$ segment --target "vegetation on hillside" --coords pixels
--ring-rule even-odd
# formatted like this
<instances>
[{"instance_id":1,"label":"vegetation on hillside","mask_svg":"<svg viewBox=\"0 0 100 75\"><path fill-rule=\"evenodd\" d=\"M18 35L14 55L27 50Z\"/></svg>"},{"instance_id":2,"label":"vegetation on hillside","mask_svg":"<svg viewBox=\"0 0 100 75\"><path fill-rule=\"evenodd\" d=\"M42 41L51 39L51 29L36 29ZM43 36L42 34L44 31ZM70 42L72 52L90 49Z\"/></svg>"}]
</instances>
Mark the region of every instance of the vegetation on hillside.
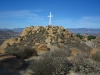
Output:
<instances>
[{"instance_id":1,"label":"vegetation on hillside","mask_svg":"<svg viewBox=\"0 0 100 75\"><path fill-rule=\"evenodd\" d=\"M92 60L93 59L87 58L83 58L83 56L79 57L81 56L71 56L70 58L70 50L67 48L64 49L56 50L48 52L47 52L44 54L42 54L40 59L33 62L29 67L29 69L31 69L34 73L30 75L65 75L69 74L69 71L73 70L74 72L78 74L79 72L79 75L95 75L93 74L98 75L100 74L100 63L97 62Z\"/></svg>"},{"instance_id":2,"label":"vegetation on hillside","mask_svg":"<svg viewBox=\"0 0 100 75\"><path fill-rule=\"evenodd\" d=\"M14 46L17 46L13 44L13 46L7 48L7 53L13 55L14 55L18 58L20 59L24 59L28 58L32 56L37 56L37 51L36 50L29 47L21 47L19 48Z\"/></svg>"},{"instance_id":3,"label":"vegetation on hillside","mask_svg":"<svg viewBox=\"0 0 100 75\"><path fill-rule=\"evenodd\" d=\"M83 39L83 35L77 34L75 35L81 39Z\"/></svg>"},{"instance_id":4,"label":"vegetation on hillside","mask_svg":"<svg viewBox=\"0 0 100 75\"><path fill-rule=\"evenodd\" d=\"M88 40L96 39L96 36L90 35L88 36Z\"/></svg>"},{"instance_id":5,"label":"vegetation on hillside","mask_svg":"<svg viewBox=\"0 0 100 75\"><path fill-rule=\"evenodd\" d=\"M89 40L96 39L96 36L90 35L88 35L87 38ZM75 35L82 40L83 38L84 40L84 35L78 34Z\"/></svg>"}]
</instances>

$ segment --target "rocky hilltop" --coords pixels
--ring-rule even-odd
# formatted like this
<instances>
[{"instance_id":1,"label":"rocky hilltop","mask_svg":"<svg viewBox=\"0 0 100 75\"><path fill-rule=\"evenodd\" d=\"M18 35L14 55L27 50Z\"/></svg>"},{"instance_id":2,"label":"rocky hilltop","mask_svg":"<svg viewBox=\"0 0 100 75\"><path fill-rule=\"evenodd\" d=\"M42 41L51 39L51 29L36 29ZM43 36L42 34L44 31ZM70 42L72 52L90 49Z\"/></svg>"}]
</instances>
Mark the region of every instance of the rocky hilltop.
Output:
<instances>
[{"instance_id":1,"label":"rocky hilltop","mask_svg":"<svg viewBox=\"0 0 100 75\"><path fill-rule=\"evenodd\" d=\"M22 32L18 38L12 38L8 40L5 41L0 47L2 49L6 49L4 48L9 49L11 48L12 50L12 47L17 48L27 47L34 48L41 51L41 50L44 51L48 49L49 50L52 48L59 48L63 47L62 48L66 46L67 47L71 49L78 48L76 49L80 49L84 48L85 49L83 45L85 45L82 41L67 29L62 28L64 27L58 26L45 26L47 27L39 26L29 26L31 27L26 27ZM44 47L44 49L41 48Z\"/></svg>"},{"instance_id":2,"label":"rocky hilltop","mask_svg":"<svg viewBox=\"0 0 100 75\"><path fill-rule=\"evenodd\" d=\"M11 45L16 45L16 47L26 47L24 46L31 47L37 47L34 45L44 44L48 47L50 48L52 46L59 47L57 48L67 46L71 47L70 46L76 47L77 44L81 43L80 39L78 38L72 33L68 30L63 28L64 27L54 26L50 26L42 27L44 26L39 26L33 27L35 26L29 26L31 27L26 27L22 32L18 38L12 38L8 40L7 40L2 44L0 48L4 49L5 48L13 46Z\"/></svg>"},{"instance_id":3,"label":"rocky hilltop","mask_svg":"<svg viewBox=\"0 0 100 75\"><path fill-rule=\"evenodd\" d=\"M93 47L86 45L86 43L79 38L74 34L67 29L62 28L64 27L58 26L45 26L47 27L39 26L29 26L31 27L26 27L22 32L19 37L16 38L12 38L5 41L3 43L0 47L0 54L4 54L6 55L1 55L0 58L3 60L0 60L0 64L3 64L2 61L3 61L7 60L4 64L1 69L2 71L2 68L5 70L4 65L5 67L7 62L8 64L10 59L13 62L18 62L18 64L17 63L14 65L20 65L17 70L16 68L16 66L10 69L13 70L13 69L18 71L15 71L19 73L23 68L24 68L30 71L31 69L31 73L26 72L23 70L24 71L20 73L26 73L24 74L19 74L22 75L31 75L33 74L30 74L34 72L34 75L41 75L43 72L43 75L50 75L47 73L52 73L52 68L56 69L58 70L57 72L54 70L55 73L58 73L56 74L49 74L52 75L60 75L62 74L58 74L60 68L62 71L64 67L65 70L66 75L72 75L67 72L68 71L72 73L74 70L75 74L77 72L81 73L81 72L86 74L94 72L96 74L100 74L100 68L99 70L100 65L100 54L100 50L95 47L95 46ZM29 66L24 67L25 65L23 64L28 64ZM100 43L100 42L96 40L96 44ZM62 64L64 66L62 67L60 67L62 66L58 64ZM21 66L19 63L21 62L22 63ZM30 64L31 61L34 64ZM95 66L92 65L95 63ZM41 66L42 68L42 69L40 68ZM7 71L3 72L6 73L6 72ZM68 66L70 67L65 67ZM86 67L89 66L91 67ZM89 70L88 72L86 71ZM19 60L21 59L21 61ZM9 65L11 65L10 63ZM81 64L81 68L80 66ZM98 64L99 66L97 66ZM12 73L14 73L13 71ZM79 75L81 75L80 73ZM67 64L64 64L65 63ZM44 74L45 73L47 74Z\"/></svg>"}]
</instances>

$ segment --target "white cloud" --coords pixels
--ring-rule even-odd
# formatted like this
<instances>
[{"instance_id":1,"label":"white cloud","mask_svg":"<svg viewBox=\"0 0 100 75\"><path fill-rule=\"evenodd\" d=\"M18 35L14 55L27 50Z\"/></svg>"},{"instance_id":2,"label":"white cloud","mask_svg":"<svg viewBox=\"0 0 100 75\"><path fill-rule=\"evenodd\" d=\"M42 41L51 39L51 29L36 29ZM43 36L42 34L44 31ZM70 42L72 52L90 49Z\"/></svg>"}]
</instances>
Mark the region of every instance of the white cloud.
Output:
<instances>
[{"instance_id":1,"label":"white cloud","mask_svg":"<svg viewBox=\"0 0 100 75\"><path fill-rule=\"evenodd\" d=\"M78 18L76 25L77 23L77 27L84 27L97 28L99 27L100 29L100 17L83 17L79 19Z\"/></svg>"},{"instance_id":2,"label":"white cloud","mask_svg":"<svg viewBox=\"0 0 100 75\"><path fill-rule=\"evenodd\" d=\"M19 10L17 11L10 11L0 12L1 19L2 18L23 18L34 17L38 17L38 15L34 13L29 10Z\"/></svg>"},{"instance_id":3,"label":"white cloud","mask_svg":"<svg viewBox=\"0 0 100 75\"><path fill-rule=\"evenodd\" d=\"M28 10L16 10L14 11L10 11L0 12L0 17L1 21L3 19L11 19L9 18L14 19L22 19L26 21L27 22L31 22L35 23L44 21L44 18L38 14L36 13L39 12L41 10L36 10L34 11L38 11L36 12Z\"/></svg>"},{"instance_id":4,"label":"white cloud","mask_svg":"<svg viewBox=\"0 0 100 75\"><path fill-rule=\"evenodd\" d=\"M62 19L56 20L55 19L54 24L58 25L56 24L63 25L64 27L71 28L98 28L99 27L100 29L100 17L95 17L97 16L93 17L90 17L86 16L88 17L83 17L76 19Z\"/></svg>"}]
</instances>

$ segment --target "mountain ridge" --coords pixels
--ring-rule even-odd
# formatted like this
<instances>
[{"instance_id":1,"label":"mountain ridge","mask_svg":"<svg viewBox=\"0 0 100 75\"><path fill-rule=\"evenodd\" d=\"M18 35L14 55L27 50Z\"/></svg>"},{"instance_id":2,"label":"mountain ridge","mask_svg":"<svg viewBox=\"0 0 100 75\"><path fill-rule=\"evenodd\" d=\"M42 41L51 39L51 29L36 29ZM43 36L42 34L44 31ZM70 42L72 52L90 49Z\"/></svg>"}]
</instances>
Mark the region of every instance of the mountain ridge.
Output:
<instances>
[{"instance_id":1,"label":"mountain ridge","mask_svg":"<svg viewBox=\"0 0 100 75\"><path fill-rule=\"evenodd\" d=\"M85 34L88 32L86 31L89 31L88 34L100 34L100 28L65 28L71 31L73 33L78 34L76 33ZM24 28L12 28L14 29L1 28L0 30L3 31L11 30L15 32L22 32Z\"/></svg>"}]
</instances>

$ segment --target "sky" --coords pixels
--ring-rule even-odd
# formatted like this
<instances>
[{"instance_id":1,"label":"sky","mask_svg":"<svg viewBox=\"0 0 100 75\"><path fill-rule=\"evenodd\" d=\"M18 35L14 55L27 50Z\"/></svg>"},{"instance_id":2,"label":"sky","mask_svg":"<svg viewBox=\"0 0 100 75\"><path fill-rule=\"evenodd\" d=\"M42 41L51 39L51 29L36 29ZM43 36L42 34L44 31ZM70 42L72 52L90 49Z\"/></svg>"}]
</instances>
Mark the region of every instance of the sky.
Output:
<instances>
[{"instance_id":1,"label":"sky","mask_svg":"<svg viewBox=\"0 0 100 75\"><path fill-rule=\"evenodd\" d=\"M47 26L49 23L49 17L48 17L50 13L51 12L53 16L52 19L52 25L55 26L63 26L65 28L100 28L100 0L0 0L0 28L7 28L11 29L16 28L23 28L31 26Z\"/></svg>"}]
</instances>

